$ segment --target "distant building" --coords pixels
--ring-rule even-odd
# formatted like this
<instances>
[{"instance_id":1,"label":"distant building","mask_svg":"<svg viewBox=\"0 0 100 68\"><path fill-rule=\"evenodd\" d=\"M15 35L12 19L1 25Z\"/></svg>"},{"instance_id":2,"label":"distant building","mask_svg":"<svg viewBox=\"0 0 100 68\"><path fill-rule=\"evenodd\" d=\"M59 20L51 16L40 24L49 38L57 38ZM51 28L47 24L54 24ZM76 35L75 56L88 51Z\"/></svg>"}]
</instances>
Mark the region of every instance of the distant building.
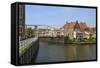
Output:
<instances>
[{"instance_id":1,"label":"distant building","mask_svg":"<svg viewBox=\"0 0 100 68\"><path fill-rule=\"evenodd\" d=\"M83 36L81 37L89 39L90 37L90 32L85 30L89 28L88 27L85 22L80 22L79 25L82 32L82 34Z\"/></svg>"},{"instance_id":2,"label":"distant building","mask_svg":"<svg viewBox=\"0 0 100 68\"><path fill-rule=\"evenodd\" d=\"M63 27L65 30L66 31L65 36L67 36L72 40L76 39L77 40L81 38L82 38L83 35L79 24L77 20L76 22L72 22L68 23L68 21Z\"/></svg>"},{"instance_id":3,"label":"distant building","mask_svg":"<svg viewBox=\"0 0 100 68\"><path fill-rule=\"evenodd\" d=\"M86 23L82 22L79 23L78 21L74 22L66 22L66 24L60 29L64 29L64 36L68 36L71 40L75 40L73 39L78 40L82 38L85 38L96 37L95 33L96 35L96 29L95 28L91 28L86 25Z\"/></svg>"},{"instance_id":4,"label":"distant building","mask_svg":"<svg viewBox=\"0 0 100 68\"><path fill-rule=\"evenodd\" d=\"M83 31L87 29L88 28L85 22L80 22L79 25L81 30L83 30Z\"/></svg>"},{"instance_id":5,"label":"distant building","mask_svg":"<svg viewBox=\"0 0 100 68\"><path fill-rule=\"evenodd\" d=\"M33 35L35 33L40 37L47 37L47 36L51 37L55 37L56 36L56 32L53 30L49 29L45 29L41 28L41 29L34 30L33 28Z\"/></svg>"},{"instance_id":6,"label":"distant building","mask_svg":"<svg viewBox=\"0 0 100 68\"><path fill-rule=\"evenodd\" d=\"M65 30L61 28L56 30L55 29L56 35L57 36L61 37L64 36L65 32Z\"/></svg>"},{"instance_id":7,"label":"distant building","mask_svg":"<svg viewBox=\"0 0 100 68\"><path fill-rule=\"evenodd\" d=\"M87 38L88 39L91 37L96 38L96 29L95 28L91 28L87 26L85 22L80 22L80 24L77 20L76 22L66 22L66 24L64 24L64 26L58 29L52 29L40 28L35 30L34 28L33 31L33 36L35 34L39 36L40 37L63 37L67 36L72 40L78 41L83 38Z\"/></svg>"},{"instance_id":8,"label":"distant building","mask_svg":"<svg viewBox=\"0 0 100 68\"><path fill-rule=\"evenodd\" d=\"M96 38L96 28L94 27L88 27L85 31L89 32L91 38Z\"/></svg>"}]
</instances>

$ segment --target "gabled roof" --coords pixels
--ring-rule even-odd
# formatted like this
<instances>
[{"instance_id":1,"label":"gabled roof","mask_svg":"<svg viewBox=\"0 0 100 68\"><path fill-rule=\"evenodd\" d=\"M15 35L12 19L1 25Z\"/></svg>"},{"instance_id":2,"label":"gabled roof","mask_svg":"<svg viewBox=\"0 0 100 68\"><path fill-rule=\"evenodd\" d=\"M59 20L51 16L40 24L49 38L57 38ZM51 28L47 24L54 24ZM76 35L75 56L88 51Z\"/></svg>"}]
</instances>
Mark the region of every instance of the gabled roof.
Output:
<instances>
[{"instance_id":1,"label":"gabled roof","mask_svg":"<svg viewBox=\"0 0 100 68\"><path fill-rule=\"evenodd\" d=\"M79 24L81 30L86 30L84 29L88 28L86 24L87 23L81 22Z\"/></svg>"},{"instance_id":2,"label":"gabled roof","mask_svg":"<svg viewBox=\"0 0 100 68\"><path fill-rule=\"evenodd\" d=\"M68 23L67 23L62 27L67 28L74 28L76 23L77 22L70 22Z\"/></svg>"},{"instance_id":3,"label":"gabled roof","mask_svg":"<svg viewBox=\"0 0 100 68\"><path fill-rule=\"evenodd\" d=\"M86 24L87 23L82 22L78 23L78 21L74 22L67 22L63 27L63 28L68 29L73 29L77 27L75 26L80 26L78 27L82 30L84 30L88 28Z\"/></svg>"}]
</instances>

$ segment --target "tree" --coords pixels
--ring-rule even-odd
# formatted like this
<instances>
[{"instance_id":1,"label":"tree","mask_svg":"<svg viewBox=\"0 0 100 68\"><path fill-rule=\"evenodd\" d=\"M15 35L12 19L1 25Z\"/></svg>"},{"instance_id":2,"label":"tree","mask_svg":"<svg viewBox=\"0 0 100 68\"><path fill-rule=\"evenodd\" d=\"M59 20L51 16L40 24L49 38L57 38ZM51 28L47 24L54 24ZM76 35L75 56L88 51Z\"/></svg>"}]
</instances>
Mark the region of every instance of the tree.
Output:
<instances>
[{"instance_id":1,"label":"tree","mask_svg":"<svg viewBox=\"0 0 100 68\"><path fill-rule=\"evenodd\" d=\"M30 27L26 29L26 33L27 37L31 37L33 32L32 28Z\"/></svg>"},{"instance_id":2,"label":"tree","mask_svg":"<svg viewBox=\"0 0 100 68\"><path fill-rule=\"evenodd\" d=\"M64 37L64 43L71 43L73 41L71 40L70 40L69 36L65 36L67 37Z\"/></svg>"}]
</instances>

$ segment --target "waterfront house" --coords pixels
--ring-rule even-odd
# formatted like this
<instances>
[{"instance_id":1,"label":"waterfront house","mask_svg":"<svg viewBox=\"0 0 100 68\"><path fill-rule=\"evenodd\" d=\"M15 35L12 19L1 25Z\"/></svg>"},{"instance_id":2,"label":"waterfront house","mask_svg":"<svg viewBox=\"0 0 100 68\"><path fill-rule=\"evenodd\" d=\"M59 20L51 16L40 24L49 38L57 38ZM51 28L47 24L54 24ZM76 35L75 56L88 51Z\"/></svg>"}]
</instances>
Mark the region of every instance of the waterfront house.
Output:
<instances>
[{"instance_id":1,"label":"waterfront house","mask_svg":"<svg viewBox=\"0 0 100 68\"><path fill-rule=\"evenodd\" d=\"M75 40L73 39L78 40L81 38L82 38L83 34L82 32L79 24L77 20L76 22L68 22L70 23L66 22L66 23L63 27L65 31L66 31L65 36L68 36L71 40Z\"/></svg>"},{"instance_id":2,"label":"waterfront house","mask_svg":"<svg viewBox=\"0 0 100 68\"><path fill-rule=\"evenodd\" d=\"M91 37L95 38L96 36L96 29L95 28L91 28L87 26L85 22L80 22L80 24L77 20L76 22L66 22L66 24L60 29L64 29L65 32L64 33L65 36L67 36L72 40L76 40L77 41L83 38L85 38L89 39Z\"/></svg>"}]
</instances>

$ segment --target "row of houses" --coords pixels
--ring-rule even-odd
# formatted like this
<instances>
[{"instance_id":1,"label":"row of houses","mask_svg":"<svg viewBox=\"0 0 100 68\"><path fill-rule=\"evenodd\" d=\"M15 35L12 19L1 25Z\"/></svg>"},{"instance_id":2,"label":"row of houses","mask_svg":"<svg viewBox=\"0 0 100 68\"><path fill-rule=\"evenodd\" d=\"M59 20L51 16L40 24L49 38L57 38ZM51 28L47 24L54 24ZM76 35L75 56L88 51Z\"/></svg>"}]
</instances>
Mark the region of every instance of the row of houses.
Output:
<instances>
[{"instance_id":1,"label":"row of houses","mask_svg":"<svg viewBox=\"0 0 100 68\"><path fill-rule=\"evenodd\" d=\"M41 29L33 30L33 34L39 34L37 35L42 37L47 36L56 37L61 36L68 36L72 41L74 39L87 38L93 37L94 39L96 36L96 28L94 27L91 28L86 25L86 23L82 22L79 23L78 21L74 22L67 22L64 24L65 25L58 29L42 29L44 28Z\"/></svg>"},{"instance_id":2,"label":"row of houses","mask_svg":"<svg viewBox=\"0 0 100 68\"><path fill-rule=\"evenodd\" d=\"M94 38L96 38L96 28L94 27L88 27L85 22L80 22L76 21L74 22L66 22L61 28L57 29L52 29L48 28L50 29L42 28L38 29L40 28L37 29L33 29L33 33L31 34L36 35L38 35L40 37L48 37L46 36L52 37L56 37L61 36L62 38L62 36L66 37L67 35L72 41L74 39L87 38L87 39L91 37ZM19 39L24 39L26 37L25 34L25 28L24 25L22 29L23 30L19 29Z\"/></svg>"},{"instance_id":3,"label":"row of houses","mask_svg":"<svg viewBox=\"0 0 100 68\"><path fill-rule=\"evenodd\" d=\"M52 37L56 37L57 35L55 30L49 29L42 29L44 28L41 29L33 30L33 34L38 35L40 37L49 37L47 36Z\"/></svg>"},{"instance_id":4,"label":"row of houses","mask_svg":"<svg viewBox=\"0 0 100 68\"><path fill-rule=\"evenodd\" d=\"M66 37L67 36L71 39L73 40L74 39L86 38L90 38L91 37L96 38L96 29L97 28L93 27L92 28L87 26L85 22L80 22L80 24L77 20L76 22L66 22L66 24L60 29L62 29L66 32L64 33Z\"/></svg>"}]
</instances>

